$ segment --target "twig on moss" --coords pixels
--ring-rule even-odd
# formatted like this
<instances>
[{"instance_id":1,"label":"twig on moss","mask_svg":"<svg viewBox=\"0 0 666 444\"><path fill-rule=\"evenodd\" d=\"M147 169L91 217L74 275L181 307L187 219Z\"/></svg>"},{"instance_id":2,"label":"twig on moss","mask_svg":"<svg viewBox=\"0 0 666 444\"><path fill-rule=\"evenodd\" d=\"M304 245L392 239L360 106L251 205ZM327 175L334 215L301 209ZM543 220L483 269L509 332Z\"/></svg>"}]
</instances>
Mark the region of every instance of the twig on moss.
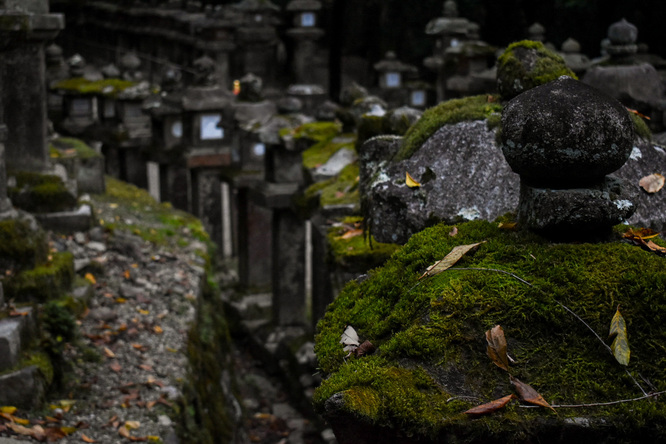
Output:
<instances>
[{"instance_id":1,"label":"twig on moss","mask_svg":"<svg viewBox=\"0 0 666 444\"><path fill-rule=\"evenodd\" d=\"M447 270L466 270L489 271L505 274L532 288L534 288L544 295L550 297L547 293L535 286L531 283L510 272L504 270L488 268L466 267L452 267ZM612 356L613 354L611 349L589 324L588 324L572 310L565 305L553 298L552 300L572 315L588 328ZM649 395L631 374L628 369L625 368L625 372L633 381L643 394L645 398Z\"/></svg>"},{"instance_id":2,"label":"twig on moss","mask_svg":"<svg viewBox=\"0 0 666 444\"><path fill-rule=\"evenodd\" d=\"M578 404L566 405L556 405L552 404L551 407L556 408L575 408L594 407L598 407L615 405L625 403L638 401L646 399L651 398L657 397L665 393L666 391L661 391L659 392L650 393L640 397L599 403ZM520 408L539 408L539 406L521 405Z\"/></svg>"}]
</instances>

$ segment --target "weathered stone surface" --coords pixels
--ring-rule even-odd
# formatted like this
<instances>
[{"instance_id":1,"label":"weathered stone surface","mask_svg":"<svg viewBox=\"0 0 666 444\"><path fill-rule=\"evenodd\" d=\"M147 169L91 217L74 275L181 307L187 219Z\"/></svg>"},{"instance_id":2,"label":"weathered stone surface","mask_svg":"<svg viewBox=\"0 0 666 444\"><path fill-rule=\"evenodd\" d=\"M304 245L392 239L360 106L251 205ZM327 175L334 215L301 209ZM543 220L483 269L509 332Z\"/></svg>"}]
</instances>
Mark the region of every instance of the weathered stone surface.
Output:
<instances>
[{"instance_id":1,"label":"weathered stone surface","mask_svg":"<svg viewBox=\"0 0 666 444\"><path fill-rule=\"evenodd\" d=\"M11 373L0 376L0 404L27 409L38 407L43 401L45 393L45 387L46 383L42 374L38 367L33 365Z\"/></svg>"},{"instance_id":2,"label":"weathered stone surface","mask_svg":"<svg viewBox=\"0 0 666 444\"><path fill-rule=\"evenodd\" d=\"M562 77L557 80L525 92L508 103L502 113L501 148L513 171L521 175L521 179L527 183L559 187L571 187L596 181L621 167L629 157L632 149L633 136L633 125L627 111L621 104L595 89L568 77Z\"/></svg>"},{"instance_id":3,"label":"weathered stone surface","mask_svg":"<svg viewBox=\"0 0 666 444\"><path fill-rule=\"evenodd\" d=\"M638 190L625 181L614 176L607 176L606 180L600 185L588 188L560 189L552 189L532 187L522 184L519 208L520 220L536 231L541 231L545 230L554 235L563 234L581 236L588 236L596 231L600 231L622 222L634 213L635 207L633 203L637 196Z\"/></svg>"},{"instance_id":4,"label":"weathered stone surface","mask_svg":"<svg viewBox=\"0 0 666 444\"><path fill-rule=\"evenodd\" d=\"M623 102L628 106L638 107L639 105L652 104L664 96L664 87L659 74L655 68L647 63L636 65L604 66L596 66L587 71L582 81Z\"/></svg>"},{"instance_id":5,"label":"weathered stone surface","mask_svg":"<svg viewBox=\"0 0 666 444\"><path fill-rule=\"evenodd\" d=\"M70 233L86 231L92 227L94 222L90 205L83 204L76 211L68 211L53 213L37 214L36 218L44 228L61 233Z\"/></svg>"},{"instance_id":6,"label":"weathered stone surface","mask_svg":"<svg viewBox=\"0 0 666 444\"><path fill-rule=\"evenodd\" d=\"M410 159L394 163L375 161L376 168L367 171L364 159L381 158L383 149L389 154L397 150L398 138L376 138L369 141L368 149L361 149L361 189L365 195L363 207L365 215L369 219L372 233L379 242L396 243L405 243L412 234L439 221L461 221L481 218L491 220L507 212L515 211L518 203L518 176L511 171L495 141L495 130L489 130L485 121L473 121L444 126L433 135ZM407 172L422 185L417 188L410 188L404 183Z\"/></svg>"},{"instance_id":7,"label":"weathered stone surface","mask_svg":"<svg viewBox=\"0 0 666 444\"><path fill-rule=\"evenodd\" d=\"M13 367L18 363L19 354L21 350L21 325L19 319L10 318L6 318L0 321L0 371Z\"/></svg>"},{"instance_id":8,"label":"weathered stone surface","mask_svg":"<svg viewBox=\"0 0 666 444\"><path fill-rule=\"evenodd\" d=\"M342 148L335 153L322 165L316 168L313 172L313 180L316 182L329 179L338 175L344 168L357 160L357 155L354 150L347 148Z\"/></svg>"}]
</instances>

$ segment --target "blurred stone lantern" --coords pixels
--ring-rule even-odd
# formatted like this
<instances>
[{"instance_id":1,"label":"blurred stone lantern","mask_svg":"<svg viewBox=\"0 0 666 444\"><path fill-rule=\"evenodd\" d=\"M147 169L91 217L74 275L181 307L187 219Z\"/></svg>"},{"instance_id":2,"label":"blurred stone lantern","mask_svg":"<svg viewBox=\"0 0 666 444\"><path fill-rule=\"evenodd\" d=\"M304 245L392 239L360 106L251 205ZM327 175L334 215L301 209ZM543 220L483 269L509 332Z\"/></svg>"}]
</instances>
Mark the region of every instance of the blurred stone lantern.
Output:
<instances>
[{"instance_id":1,"label":"blurred stone lantern","mask_svg":"<svg viewBox=\"0 0 666 444\"><path fill-rule=\"evenodd\" d=\"M318 13L322 7L321 1L315 0L292 0L287 5L286 10L293 14L293 28L287 30L287 35L294 40L295 45L292 70L294 75L295 82L299 84L307 84L320 83L316 77L316 71L312 69L312 62L316 54L316 41L323 36L324 31L318 27Z\"/></svg>"},{"instance_id":2,"label":"blurred stone lantern","mask_svg":"<svg viewBox=\"0 0 666 444\"><path fill-rule=\"evenodd\" d=\"M84 68L86 63L84 58L77 54L67 60L70 77L55 83L51 88L51 94L62 96L62 107L64 119L60 122L54 121L56 128L69 134L74 135L81 135L85 130L98 121L98 101L93 89L89 87L91 82L84 78ZM57 100L53 99L54 104Z\"/></svg>"},{"instance_id":3,"label":"blurred stone lantern","mask_svg":"<svg viewBox=\"0 0 666 444\"><path fill-rule=\"evenodd\" d=\"M406 86L406 82L408 75L417 73L414 66L406 64L398 60L396 54L392 51L388 51L384 59L376 63L374 68L378 75L379 81L379 95L391 106L401 106L408 103L410 94Z\"/></svg>"}]
</instances>

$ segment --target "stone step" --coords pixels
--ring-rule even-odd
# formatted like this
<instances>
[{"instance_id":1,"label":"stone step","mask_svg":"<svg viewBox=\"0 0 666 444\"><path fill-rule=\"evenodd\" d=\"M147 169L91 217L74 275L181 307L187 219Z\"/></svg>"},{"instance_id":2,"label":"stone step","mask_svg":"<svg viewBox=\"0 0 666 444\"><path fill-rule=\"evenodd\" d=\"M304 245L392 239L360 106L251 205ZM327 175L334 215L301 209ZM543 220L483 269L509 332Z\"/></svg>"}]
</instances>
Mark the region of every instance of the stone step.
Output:
<instances>
[{"instance_id":1,"label":"stone step","mask_svg":"<svg viewBox=\"0 0 666 444\"><path fill-rule=\"evenodd\" d=\"M41 370L34 364L29 366L0 376L0 405L9 406L14 406L21 409L28 409L38 408L44 401L47 383Z\"/></svg>"},{"instance_id":2,"label":"stone step","mask_svg":"<svg viewBox=\"0 0 666 444\"><path fill-rule=\"evenodd\" d=\"M27 344L35 333L35 322L32 307L23 307L14 310L19 313L25 313L25 315L16 316L4 318L0 320L0 371L11 368L18 364L23 347Z\"/></svg>"}]
</instances>

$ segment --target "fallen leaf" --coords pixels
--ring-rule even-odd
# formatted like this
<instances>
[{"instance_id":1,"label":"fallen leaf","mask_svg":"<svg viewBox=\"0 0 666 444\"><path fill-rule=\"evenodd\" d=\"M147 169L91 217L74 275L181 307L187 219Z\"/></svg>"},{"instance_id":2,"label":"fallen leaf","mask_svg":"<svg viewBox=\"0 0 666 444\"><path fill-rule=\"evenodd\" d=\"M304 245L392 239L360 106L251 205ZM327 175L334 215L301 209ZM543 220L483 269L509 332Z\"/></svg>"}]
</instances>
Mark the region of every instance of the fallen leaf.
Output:
<instances>
[{"instance_id":1,"label":"fallen leaf","mask_svg":"<svg viewBox=\"0 0 666 444\"><path fill-rule=\"evenodd\" d=\"M347 325L341 337L340 343L346 346L342 349L347 352L352 353L357 349L360 344L358 335L354 328L351 325Z\"/></svg>"},{"instance_id":2,"label":"fallen leaf","mask_svg":"<svg viewBox=\"0 0 666 444\"><path fill-rule=\"evenodd\" d=\"M141 369L147 371L153 371L153 367L149 365L146 364L142 364L138 366Z\"/></svg>"},{"instance_id":3,"label":"fallen leaf","mask_svg":"<svg viewBox=\"0 0 666 444\"><path fill-rule=\"evenodd\" d=\"M611 347L614 356L619 363L626 366L628 365L630 357L630 352L627 334L626 323L619 310L619 305L615 314L611 321L609 335L609 339L614 337Z\"/></svg>"},{"instance_id":4,"label":"fallen leaf","mask_svg":"<svg viewBox=\"0 0 666 444\"><path fill-rule=\"evenodd\" d=\"M118 373L122 370L122 366L117 362L115 362L111 364L110 363L109 367L111 370L117 373Z\"/></svg>"},{"instance_id":5,"label":"fallen leaf","mask_svg":"<svg viewBox=\"0 0 666 444\"><path fill-rule=\"evenodd\" d=\"M125 423L125 427L131 430L134 429L136 429L140 427L140 422L138 421L126 421Z\"/></svg>"},{"instance_id":6,"label":"fallen leaf","mask_svg":"<svg viewBox=\"0 0 666 444\"><path fill-rule=\"evenodd\" d=\"M81 438L84 442L89 443L96 443L97 441L93 439L82 433L81 436Z\"/></svg>"},{"instance_id":7,"label":"fallen leaf","mask_svg":"<svg viewBox=\"0 0 666 444\"><path fill-rule=\"evenodd\" d=\"M511 382L515 387L519 397L521 400L531 404L548 408L555 411L551 405L533 388L530 385L526 384L515 378L511 377Z\"/></svg>"},{"instance_id":8,"label":"fallen leaf","mask_svg":"<svg viewBox=\"0 0 666 444\"><path fill-rule=\"evenodd\" d=\"M503 408L512 400L517 397L513 394L501 398L479 406L475 407L464 412L465 414L473 416L478 416L495 412Z\"/></svg>"},{"instance_id":9,"label":"fallen leaf","mask_svg":"<svg viewBox=\"0 0 666 444\"><path fill-rule=\"evenodd\" d=\"M110 348L105 347L104 349L104 353L107 357L111 358L115 358L116 356L114 352L109 349Z\"/></svg>"},{"instance_id":10,"label":"fallen leaf","mask_svg":"<svg viewBox=\"0 0 666 444\"><path fill-rule=\"evenodd\" d=\"M128 269L126 270L125 270L123 274L125 278L126 279L130 279L131 273L130 275L130 270Z\"/></svg>"},{"instance_id":11,"label":"fallen leaf","mask_svg":"<svg viewBox=\"0 0 666 444\"><path fill-rule=\"evenodd\" d=\"M498 228L503 230L512 231L516 229L518 224L517 223L517 222L501 222L498 224Z\"/></svg>"},{"instance_id":12,"label":"fallen leaf","mask_svg":"<svg viewBox=\"0 0 666 444\"><path fill-rule=\"evenodd\" d=\"M455 237L458 233L458 231L457 227L454 226L449 233L450 238L451 237Z\"/></svg>"},{"instance_id":13,"label":"fallen leaf","mask_svg":"<svg viewBox=\"0 0 666 444\"><path fill-rule=\"evenodd\" d=\"M468 252L479 245L486 242L484 241L481 242L467 245L462 245L454 247L443 259L428 267L427 269L419 279L436 275L451 267Z\"/></svg>"},{"instance_id":14,"label":"fallen leaf","mask_svg":"<svg viewBox=\"0 0 666 444\"><path fill-rule=\"evenodd\" d=\"M120 435L126 438L129 438L130 436L130 431L123 425L124 426L120 426L117 430Z\"/></svg>"},{"instance_id":15,"label":"fallen leaf","mask_svg":"<svg viewBox=\"0 0 666 444\"><path fill-rule=\"evenodd\" d=\"M487 343L487 354L496 366L504 370L509 372L509 364L507 354L507 345L504 333L501 325L497 325L484 333L485 335Z\"/></svg>"},{"instance_id":16,"label":"fallen leaf","mask_svg":"<svg viewBox=\"0 0 666 444\"><path fill-rule=\"evenodd\" d=\"M660 246L653 242L654 241L649 240L646 244L647 247L651 250L658 253L665 254L666 254L666 247L664 247Z\"/></svg>"},{"instance_id":17,"label":"fallen leaf","mask_svg":"<svg viewBox=\"0 0 666 444\"><path fill-rule=\"evenodd\" d=\"M374 345L369 341L367 340L365 341L359 345L355 351L355 356L360 357L374 353L375 349L376 349Z\"/></svg>"},{"instance_id":18,"label":"fallen leaf","mask_svg":"<svg viewBox=\"0 0 666 444\"><path fill-rule=\"evenodd\" d=\"M96 284L96 280L93 274L89 273L86 273L85 275L85 279L89 281L92 284Z\"/></svg>"},{"instance_id":19,"label":"fallen leaf","mask_svg":"<svg viewBox=\"0 0 666 444\"><path fill-rule=\"evenodd\" d=\"M362 235L364 230L360 229L350 229L341 236L340 235L339 239L343 239L345 240Z\"/></svg>"},{"instance_id":20,"label":"fallen leaf","mask_svg":"<svg viewBox=\"0 0 666 444\"><path fill-rule=\"evenodd\" d=\"M127 299L120 297L115 299L115 302L119 304L122 304L127 302Z\"/></svg>"},{"instance_id":21,"label":"fallen leaf","mask_svg":"<svg viewBox=\"0 0 666 444\"><path fill-rule=\"evenodd\" d=\"M2 406L1 405L0 410L1 413L5 413L11 415L13 414L17 411L17 407L11 406Z\"/></svg>"},{"instance_id":22,"label":"fallen leaf","mask_svg":"<svg viewBox=\"0 0 666 444\"><path fill-rule=\"evenodd\" d=\"M660 174L656 173L644 177L640 179L639 184L646 192L651 194L660 191L663 187L666 181L666 178Z\"/></svg>"},{"instance_id":23,"label":"fallen leaf","mask_svg":"<svg viewBox=\"0 0 666 444\"><path fill-rule=\"evenodd\" d=\"M629 228L623 235L624 238L630 239L634 239L638 238L644 240L650 239L659 236L660 233L649 228L641 228L637 229Z\"/></svg>"},{"instance_id":24,"label":"fallen leaf","mask_svg":"<svg viewBox=\"0 0 666 444\"><path fill-rule=\"evenodd\" d=\"M16 311L10 311L8 315L11 317L24 317L29 315L29 312L27 311L20 311L22 312Z\"/></svg>"},{"instance_id":25,"label":"fallen leaf","mask_svg":"<svg viewBox=\"0 0 666 444\"><path fill-rule=\"evenodd\" d=\"M137 307L137 311L141 314L144 315L148 315L150 313L149 310L145 310Z\"/></svg>"},{"instance_id":26,"label":"fallen leaf","mask_svg":"<svg viewBox=\"0 0 666 444\"><path fill-rule=\"evenodd\" d=\"M163 333L163 329L159 326L155 326L154 328L153 326L153 330L155 334L161 334Z\"/></svg>"},{"instance_id":27,"label":"fallen leaf","mask_svg":"<svg viewBox=\"0 0 666 444\"><path fill-rule=\"evenodd\" d=\"M635 114L647 120L651 120L651 118L650 117L645 115L634 109L628 108L629 107L625 108L631 113Z\"/></svg>"},{"instance_id":28,"label":"fallen leaf","mask_svg":"<svg viewBox=\"0 0 666 444\"><path fill-rule=\"evenodd\" d=\"M421 186L421 184L414 179L407 171L406 173L406 185L410 188L416 188Z\"/></svg>"}]
</instances>

